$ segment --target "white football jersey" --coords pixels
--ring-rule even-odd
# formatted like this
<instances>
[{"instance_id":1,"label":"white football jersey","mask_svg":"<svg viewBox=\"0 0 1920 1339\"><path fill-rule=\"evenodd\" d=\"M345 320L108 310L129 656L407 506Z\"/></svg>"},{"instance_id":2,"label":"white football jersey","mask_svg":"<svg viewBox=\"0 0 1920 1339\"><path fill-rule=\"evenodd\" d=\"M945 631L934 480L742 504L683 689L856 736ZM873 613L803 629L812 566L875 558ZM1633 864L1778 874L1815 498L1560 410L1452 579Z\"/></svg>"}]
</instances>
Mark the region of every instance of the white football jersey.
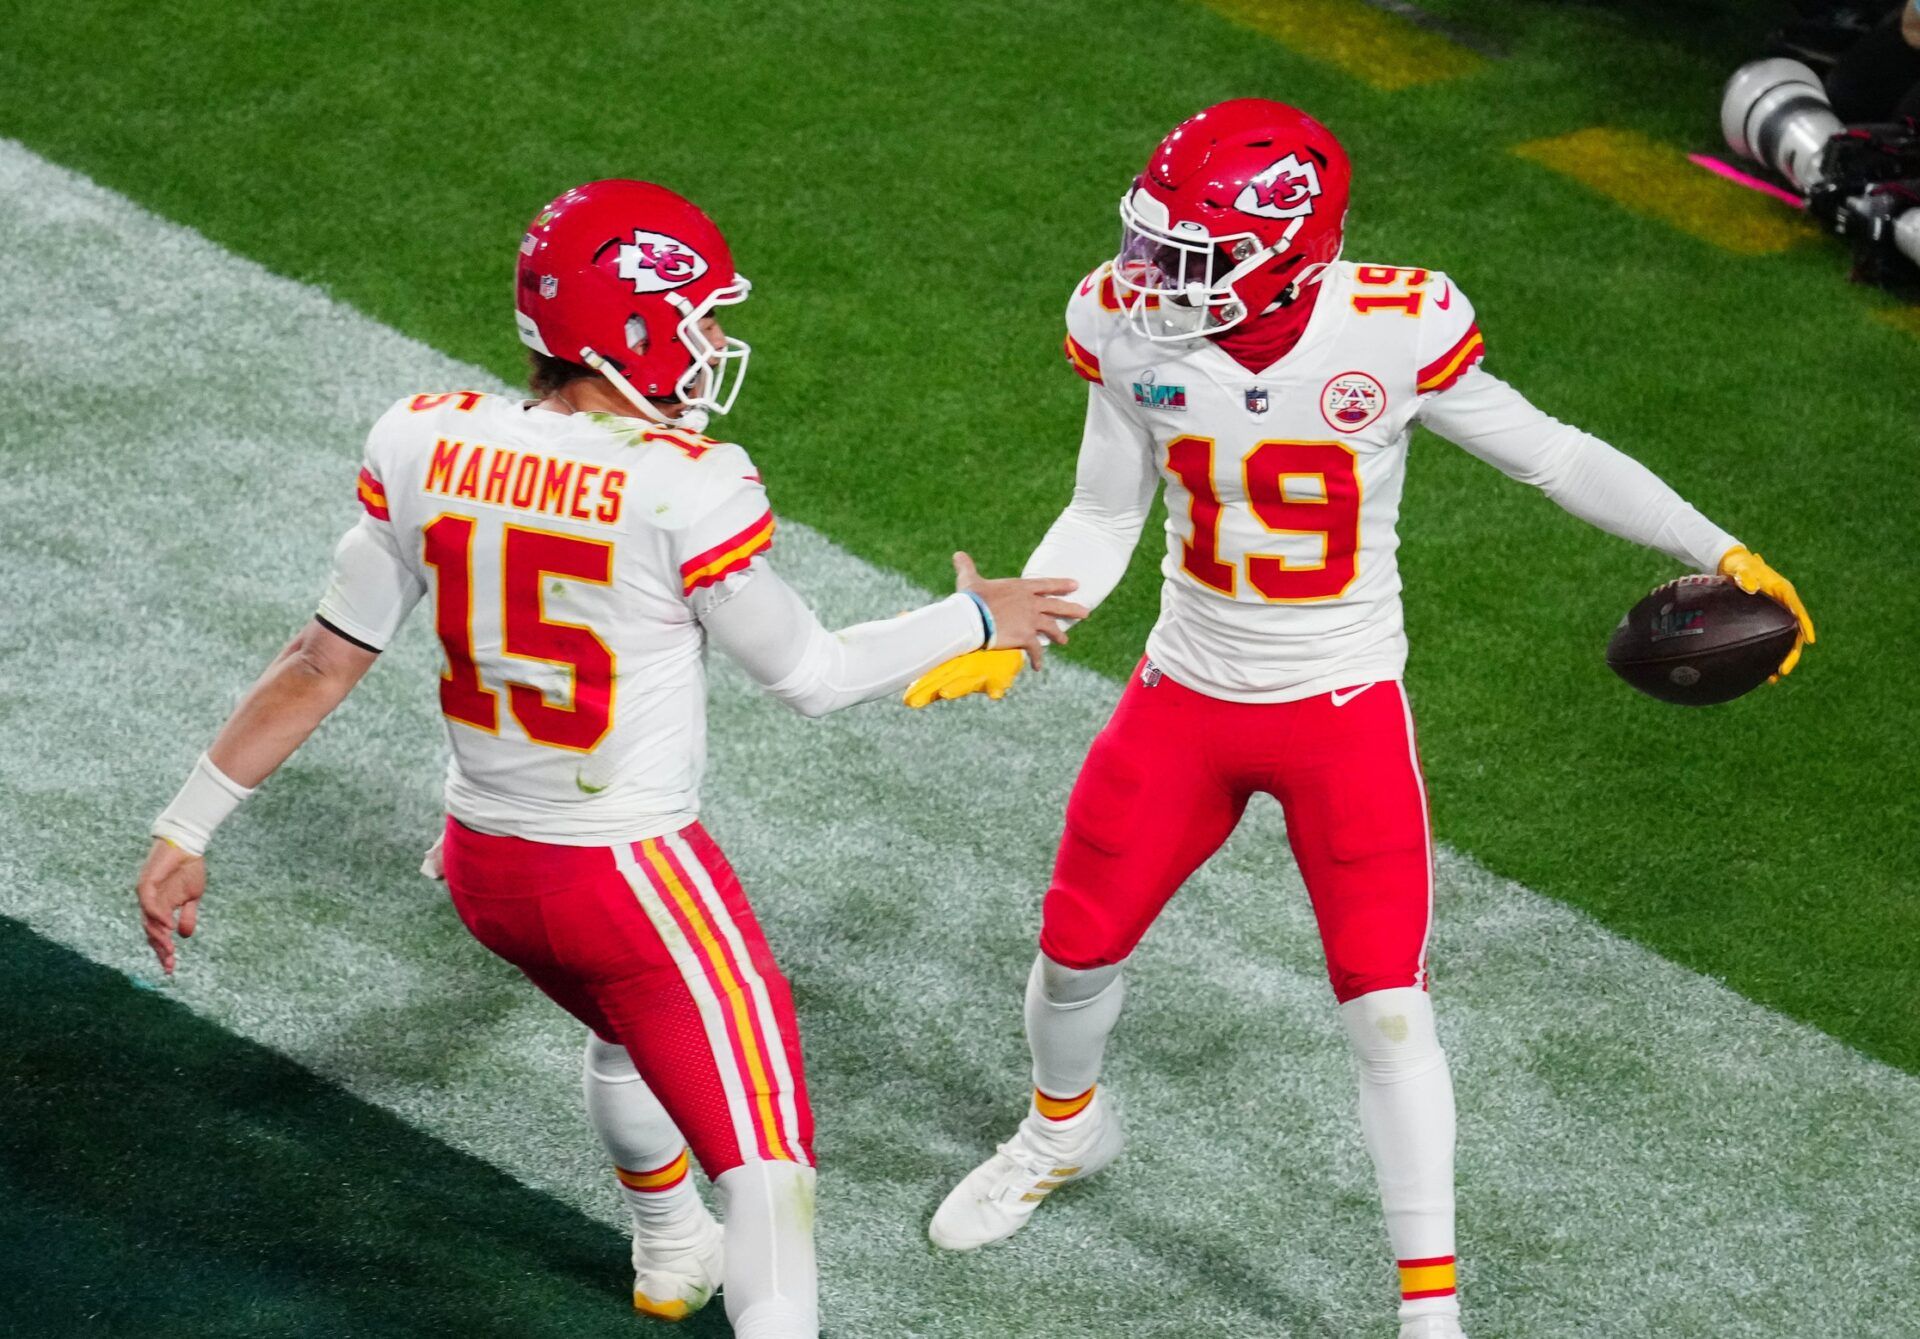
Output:
<instances>
[{"instance_id":1,"label":"white football jersey","mask_svg":"<svg viewBox=\"0 0 1920 1339\"><path fill-rule=\"evenodd\" d=\"M1148 641L1148 655L1178 681L1220 697L1250 701L1292 700L1360 682L1401 676L1406 656L1397 564L1397 524L1410 431L1423 398L1455 385L1485 354L1471 305L1442 272L1336 262L1325 274L1313 313L1297 346L1271 367L1254 374L1207 339L1169 345L1150 341L1130 331L1104 267L1083 281L1068 305L1067 356L1077 372L1096 385L1155 460L1165 481L1168 517L1161 616Z\"/></svg>"},{"instance_id":2,"label":"white football jersey","mask_svg":"<svg viewBox=\"0 0 1920 1339\"><path fill-rule=\"evenodd\" d=\"M358 487L365 514L341 542L319 617L336 631L375 650L385 647L415 603L427 597L446 660L438 689L452 747L445 798L454 818L485 832L577 846L631 841L676 830L696 817L705 753L704 637L695 612L704 593L753 564L772 544L774 522L764 488L740 446L611 415L563 415L500 396L460 392L412 396L389 409L370 432Z\"/></svg>"}]
</instances>

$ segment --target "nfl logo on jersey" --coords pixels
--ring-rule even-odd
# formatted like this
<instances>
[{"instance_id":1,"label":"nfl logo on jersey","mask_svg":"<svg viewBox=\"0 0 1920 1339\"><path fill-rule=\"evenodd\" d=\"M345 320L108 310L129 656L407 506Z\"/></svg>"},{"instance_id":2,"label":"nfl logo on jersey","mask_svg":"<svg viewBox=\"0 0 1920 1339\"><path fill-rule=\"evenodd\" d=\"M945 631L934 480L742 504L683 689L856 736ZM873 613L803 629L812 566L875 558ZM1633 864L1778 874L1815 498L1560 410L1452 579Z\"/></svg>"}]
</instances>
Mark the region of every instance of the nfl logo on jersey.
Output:
<instances>
[{"instance_id":1,"label":"nfl logo on jersey","mask_svg":"<svg viewBox=\"0 0 1920 1339\"><path fill-rule=\"evenodd\" d=\"M1270 407L1269 392L1263 387L1253 387L1245 390L1245 405L1248 412L1257 415L1267 413Z\"/></svg>"}]
</instances>

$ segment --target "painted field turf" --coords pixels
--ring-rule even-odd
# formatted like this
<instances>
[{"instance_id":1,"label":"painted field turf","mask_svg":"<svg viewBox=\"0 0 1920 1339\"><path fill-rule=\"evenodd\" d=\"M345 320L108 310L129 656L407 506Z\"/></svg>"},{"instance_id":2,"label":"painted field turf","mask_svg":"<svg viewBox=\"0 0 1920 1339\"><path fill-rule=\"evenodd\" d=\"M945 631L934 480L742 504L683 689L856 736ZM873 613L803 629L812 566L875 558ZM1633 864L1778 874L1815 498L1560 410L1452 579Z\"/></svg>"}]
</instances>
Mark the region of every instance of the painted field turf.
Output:
<instances>
[{"instance_id":1,"label":"painted field turf","mask_svg":"<svg viewBox=\"0 0 1920 1339\"><path fill-rule=\"evenodd\" d=\"M160 993L125 888L146 816L277 641L310 611L334 534L352 519L357 429L404 390L485 384L486 373L453 361L0 142L0 306L19 314L19 374L0 393L18 468L0 479L0 563L34 594L0 616L7 744L0 756L1 949L9 980L0 1100L1 1285L45 1335L603 1334L630 1325L612 1181L577 1113L578 1029L467 938L439 889L414 873L438 814L437 650L418 618L346 707L221 836L202 932ZM1065 1192L1017 1243L970 1257L940 1256L924 1242L924 1221L942 1194L1017 1118L1025 1087L1018 1004L1056 819L1080 754L1117 690L1087 669L1060 663L1008 701L916 714L886 704L806 723L716 665L710 824L735 858L797 988L821 1122L821 1227L830 1333L849 1339L998 1339L1058 1332L1063 1316L1099 1336L1372 1335L1390 1330L1391 1277L1338 1029L1307 907L1274 806L1263 804L1143 948L1110 1079L1134 1134L1131 1154L1098 1184ZM1476 1338L1586 1336L1601 1313L1609 1336L1899 1335L1920 1301L1906 1169L1920 1157L1920 1081L1764 1009L1451 852L1442 853L1434 959L1443 1023L1462 1094L1463 1257ZM776 560L834 623L884 613L925 597L799 524L787 524ZM112 396L92 396L89 353L126 327L120 284L98 255L143 257L142 348Z\"/></svg>"},{"instance_id":2,"label":"painted field turf","mask_svg":"<svg viewBox=\"0 0 1920 1339\"><path fill-rule=\"evenodd\" d=\"M510 381L522 363L505 311L509 262L521 220L554 190L590 175L645 173L694 192L728 229L759 291L737 325L761 350L734 431L755 445L781 506L873 562L935 584L959 545L1001 571L1021 563L1068 492L1083 389L1058 361L1060 311L1071 283L1113 247L1115 199L1160 132L1200 104L1236 93L1286 96L1315 110L1348 139L1358 171L1349 255L1446 267L1479 305L1494 368L1551 410L1634 451L1798 582L1823 635L1791 684L1692 715L1640 700L1606 673L1599 651L1618 614L1673 568L1595 532L1441 442L1416 442L1404 522L1408 612L1438 830L1491 867L1589 911L1612 927L1905 1068L1920 1068L1912 693L1920 591L1902 572L1920 385L1912 336L1871 316L1885 304L1845 285L1831 247L1746 259L1630 211L1511 151L1513 146L1609 125L1684 149L1711 144L1719 83L1765 24L1745 6L1436 2L1436 13L1506 53L1452 79L1387 92L1185 3L1093 4L810 5L741 0L614 10L562 0L537 12L500 0L385 8L106 1L34 8L0 45L0 129L240 251ZM1076 639L1074 657L1111 675L1132 663L1157 601L1151 535L1128 583ZM141 257L101 255L136 311L149 275ZM115 364L147 356L137 325L104 339Z\"/></svg>"}]
</instances>

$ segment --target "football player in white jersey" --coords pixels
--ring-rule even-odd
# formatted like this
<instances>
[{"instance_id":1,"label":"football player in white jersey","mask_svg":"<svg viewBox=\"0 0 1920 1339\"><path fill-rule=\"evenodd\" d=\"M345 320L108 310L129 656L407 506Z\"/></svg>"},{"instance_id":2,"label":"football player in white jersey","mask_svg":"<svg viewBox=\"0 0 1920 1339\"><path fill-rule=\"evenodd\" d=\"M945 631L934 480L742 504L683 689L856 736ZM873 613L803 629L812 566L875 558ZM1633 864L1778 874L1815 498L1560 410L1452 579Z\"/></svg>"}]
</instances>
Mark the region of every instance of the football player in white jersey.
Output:
<instances>
[{"instance_id":1,"label":"football player in white jersey","mask_svg":"<svg viewBox=\"0 0 1920 1339\"><path fill-rule=\"evenodd\" d=\"M1599 527L1776 598L1797 614L1805 642L1814 630L1790 584L1643 467L1593 437L1553 420L1480 366L1485 349L1469 300L1443 272L1340 260L1350 170L1340 143L1318 122L1280 103L1247 98L1207 109L1171 132L1123 199L1121 253L1080 283L1067 306L1066 359L1091 385L1074 495L1028 565L1075 578L1079 601L1093 608L1119 583L1161 482L1169 511L1161 615L1111 721L1093 744L1070 799L1025 1006L1034 1093L1020 1128L944 1200L929 1229L939 1246L967 1250L1015 1233L1056 1186L1097 1172L1121 1152L1122 1134L1097 1078L1124 991L1122 965L1169 898L1227 837L1254 792L1276 796L1320 927L1333 990L1358 1064L1361 1120L1399 1273L1402 1339L1456 1339L1452 1087L1426 990L1433 865L1426 802L1407 698L1396 525L1410 431L1419 422ZM1018 671L1018 657L989 650L955 659L909 689L910 705L982 691L999 697Z\"/></svg>"},{"instance_id":2,"label":"football player in white jersey","mask_svg":"<svg viewBox=\"0 0 1920 1339\"><path fill-rule=\"evenodd\" d=\"M785 704L811 716L891 693L935 665L978 646L1032 649L1085 609L1062 600L1070 581L981 580L961 554L957 594L904 616L828 632L769 565L775 522L759 475L743 450L699 431L737 396L749 348L721 331L716 312L748 296L720 230L693 204L654 184L608 179L564 193L536 216L520 246L516 290L518 325L534 361L533 401L469 392L419 394L397 403L371 430L357 487L363 514L342 540L320 609L243 700L158 821L137 889L150 943L170 973L179 936L194 933L212 832L345 697L423 598L446 656L438 690L451 744L445 836L430 856L470 931L590 1028L584 1078L588 1113L612 1160L632 1217L635 1307L670 1320L697 1310L724 1280L727 1312L740 1339L811 1337L819 1331L812 1237L812 1123L789 991L734 874L697 819L705 746L704 650L711 640ZM688 1179L690 1152L717 1186L725 1208L723 1233Z\"/></svg>"}]
</instances>

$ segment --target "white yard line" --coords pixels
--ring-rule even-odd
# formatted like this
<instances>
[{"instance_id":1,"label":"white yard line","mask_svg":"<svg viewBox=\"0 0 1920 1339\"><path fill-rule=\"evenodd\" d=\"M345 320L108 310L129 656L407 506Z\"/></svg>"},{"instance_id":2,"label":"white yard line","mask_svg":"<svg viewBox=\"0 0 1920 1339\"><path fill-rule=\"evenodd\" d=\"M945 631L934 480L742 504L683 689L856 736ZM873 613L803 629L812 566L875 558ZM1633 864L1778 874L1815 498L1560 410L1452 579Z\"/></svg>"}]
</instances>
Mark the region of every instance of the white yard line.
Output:
<instances>
[{"instance_id":1,"label":"white yard line","mask_svg":"<svg viewBox=\"0 0 1920 1339\"><path fill-rule=\"evenodd\" d=\"M1080 1334L1386 1334L1391 1285L1344 1054L1303 895L1273 805L1259 806L1221 858L1197 878L1142 950L1110 1077L1132 1128L1132 1153L1100 1184L1064 1193L1013 1246L964 1259L933 1256L921 1233L938 1197L1018 1116L1025 1088L1018 1001L1066 787L1117 690L1111 681L1060 663L1006 701L917 714L879 705L816 724L790 717L716 666L709 823L740 867L799 994L821 1129L829 1332L844 1336ZM0 913L139 979L154 979L127 889L148 820L264 657L313 607L334 533L349 522L359 435L403 391L491 385L490 379L0 139L0 869ZM1464 1288L1476 1336L1911 1336L1920 1312L1919 1083L1443 850L1432 958L1437 999L1460 1090ZM430 688L437 653L419 619L348 707L221 835L202 938L188 947L174 999L612 1223L617 1207L577 1112L577 1029L465 938L440 892L411 872L435 825L442 746ZM830 619L852 620L915 605L922 593L789 522L777 561ZM761 465L779 499L777 416L767 407Z\"/></svg>"}]
</instances>

